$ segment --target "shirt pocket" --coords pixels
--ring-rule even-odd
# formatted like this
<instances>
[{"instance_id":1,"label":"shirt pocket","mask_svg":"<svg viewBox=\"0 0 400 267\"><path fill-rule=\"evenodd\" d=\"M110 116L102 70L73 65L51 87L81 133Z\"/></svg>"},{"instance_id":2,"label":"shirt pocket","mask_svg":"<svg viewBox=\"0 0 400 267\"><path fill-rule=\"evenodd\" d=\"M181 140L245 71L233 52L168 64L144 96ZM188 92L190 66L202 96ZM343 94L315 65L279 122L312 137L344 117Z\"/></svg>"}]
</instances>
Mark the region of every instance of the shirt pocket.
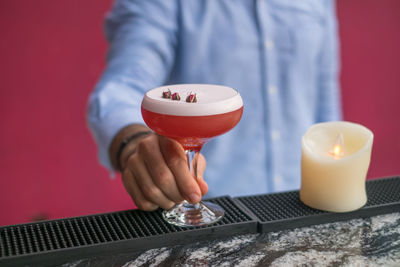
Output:
<instances>
[{"instance_id":1,"label":"shirt pocket","mask_svg":"<svg viewBox=\"0 0 400 267\"><path fill-rule=\"evenodd\" d=\"M324 1L320 0L305 0L301 1L291 0L270 0L269 4L272 23L272 33L280 56L285 59L289 59L295 56L308 57L312 58L317 55L322 40L325 8L324 7Z\"/></svg>"}]
</instances>

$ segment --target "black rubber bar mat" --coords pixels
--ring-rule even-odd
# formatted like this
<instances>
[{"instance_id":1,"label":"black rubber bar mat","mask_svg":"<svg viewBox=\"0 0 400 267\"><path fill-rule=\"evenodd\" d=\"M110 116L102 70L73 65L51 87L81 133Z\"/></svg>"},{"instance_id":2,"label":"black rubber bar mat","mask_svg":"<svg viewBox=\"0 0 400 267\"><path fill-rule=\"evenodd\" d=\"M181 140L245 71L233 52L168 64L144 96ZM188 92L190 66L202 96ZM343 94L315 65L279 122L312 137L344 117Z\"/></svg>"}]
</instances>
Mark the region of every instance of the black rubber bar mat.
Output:
<instances>
[{"instance_id":1,"label":"black rubber bar mat","mask_svg":"<svg viewBox=\"0 0 400 267\"><path fill-rule=\"evenodd\" d=\"M240 234L257 233L257 220L242 208L230 197L221 197L208 200L222 206L226 212L224 218L216 224L204 227L190 228L182 228L168 224L162 219L161 210L150 212L145 212L137 210L133 210L48 221L0 227L0 266L52 266L75 260L83 259L98 255L112 255L118 253L143 251L153 248L211 240Z\"/></svg>"},{"instance_id":2,"label":"black rubber bar mat","mask_svg":"<svg viewBox=\"0 0 400 267\"><path fill-rule=\"evenodd\" d=\"M294 191L279 193L244 197L240 197L235 199L257 217L259 221L258 231L262 233L308 226L357 218L364 218L382 214L400 211L400 176L387 178L371 180L366 182L366 188L368 200L365 206L358 210L344 213L336 213L317 210L304 205L299 198L299 191Z\"/></svg>"},{"instance_id":3,"label":"black rubber bar mat","mask_svg":"<svg viewBox=\"0 0 400 267\"><path fill-rule=\"evenodd\" d=\"M195 228L182 228L171 225L163 221L160 210L153 212L146 212L134 210L72 218L0 227L0 266L51 266L100 255L105 256L120 253L130 253L144 251L152 248L212 240L241 234L256 233L258 224L258 232L267 232L364 217L370 217L375 215L400 211L400 176L370 181L366 183L368 202L364 207L356 211L345 213L333 213L315 210L301 203L297 191L236 198L222 197L209 200L222 206L226 212L225 217L219 222L211 226Z\"/></svg>"}]
</instances>

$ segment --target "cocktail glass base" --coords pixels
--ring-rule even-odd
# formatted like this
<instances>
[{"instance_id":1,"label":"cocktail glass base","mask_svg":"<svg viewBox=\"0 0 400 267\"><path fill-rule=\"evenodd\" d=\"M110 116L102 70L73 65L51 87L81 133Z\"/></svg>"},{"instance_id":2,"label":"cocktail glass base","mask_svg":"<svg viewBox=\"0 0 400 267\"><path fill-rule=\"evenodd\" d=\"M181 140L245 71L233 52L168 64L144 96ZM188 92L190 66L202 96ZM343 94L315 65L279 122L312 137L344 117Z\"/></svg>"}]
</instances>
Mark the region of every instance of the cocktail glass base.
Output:
<instances>
[{"instance_id":1,"label":"cocktail glass base","mask_svg":"<svg viewBox=\"0 0 400 267\"><path fill-rule=\"evenodd\" d=\"M184 203L177 204L172 208L168 210L163 211L162 216L167 222L177 226L184 227L194 227L207 225L215 223L222 219L224 215L224 210L220 206L210 202L202 202L195 204L191 204L186 201L182 202Z\"/></svg>"}]
</instances>

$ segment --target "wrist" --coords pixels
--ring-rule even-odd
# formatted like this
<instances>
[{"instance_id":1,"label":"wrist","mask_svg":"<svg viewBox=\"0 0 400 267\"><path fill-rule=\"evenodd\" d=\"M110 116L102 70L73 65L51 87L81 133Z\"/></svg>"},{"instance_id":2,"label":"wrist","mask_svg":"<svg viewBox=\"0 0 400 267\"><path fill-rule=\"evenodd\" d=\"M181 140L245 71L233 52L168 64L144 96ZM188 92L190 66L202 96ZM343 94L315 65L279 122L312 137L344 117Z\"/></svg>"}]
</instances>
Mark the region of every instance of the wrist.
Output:
<instances>
[{"instance_id":1,"label":"wrist","mask_svg":"<svg viewBox=\"0 0 400 267\"><path fill-rule=\"evenodd\" d=\"M116 155L116 161L117 169L122 172L122 171L125 167L125 164L130 155L131 155L135 152L137 144L142 138L144 138L149 135L153 132L148 130L146 131L140 131L135 133L131 135L126 138L121 142Z\"/></svg>"},{"instance_id":2,"label":"wrist","mask_svg":"<svg viewBox=\"0 0 400 267\"><path fill-rule=\"evenodd\" d=\"M145 137L145 134L139 137L134 140L133 139L129 142L124 142L126 143L125 148L121 149L120 156L117 161L117 155L119 150L121 146L125 140L139 132L147 132L151 130L143 124L130 124L121 129L114 137L109 148L109 157L113 167L115 170L120 171L122 166L118 166L121 157L122 159L129 151L126 150L130 150L135 149L137 141L140 139Z\"/></svg>"}]
</instances>

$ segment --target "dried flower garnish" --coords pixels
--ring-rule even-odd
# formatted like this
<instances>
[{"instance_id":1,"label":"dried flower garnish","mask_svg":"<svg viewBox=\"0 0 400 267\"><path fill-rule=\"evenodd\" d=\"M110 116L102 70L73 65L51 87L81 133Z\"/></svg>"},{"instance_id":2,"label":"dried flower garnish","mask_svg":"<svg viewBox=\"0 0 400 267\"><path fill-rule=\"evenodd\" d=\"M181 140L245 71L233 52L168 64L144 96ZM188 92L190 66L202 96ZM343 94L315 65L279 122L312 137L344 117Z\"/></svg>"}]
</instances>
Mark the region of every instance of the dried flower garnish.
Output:
<instances>
[{"instance_id":1,"label":"dried flower garnish","mask_svg":"<svg viewBox=\"0 0 400 267\"><path fill-rule=\"evenodd\" d=\"M197 101L197 97L195 93L190 93L186 98L186 102L191 103L196 103Z\"/></svg>"},{"instance_id":2,"label":"dried flower garnish","mask_svg":"<svg viewBox=\"0 0 400 267\"><path fill-rule=\"evenodd\" d=\"M165 98L170 99L171 97L171 92L169 88L168 91L163 91L162 94L162 98Z\"/></svg>"},{"instance_id":3,"label":"dried flower garnish","mask_svg":"<svg viewBox=\"0 0 400 267\"><path fill-rule=\"evenodd\" d=\"M179 101L181 99L179 93L176 92L172 94L171 97L172 100L178 100Z\"/></svg>"}]
</instances>

